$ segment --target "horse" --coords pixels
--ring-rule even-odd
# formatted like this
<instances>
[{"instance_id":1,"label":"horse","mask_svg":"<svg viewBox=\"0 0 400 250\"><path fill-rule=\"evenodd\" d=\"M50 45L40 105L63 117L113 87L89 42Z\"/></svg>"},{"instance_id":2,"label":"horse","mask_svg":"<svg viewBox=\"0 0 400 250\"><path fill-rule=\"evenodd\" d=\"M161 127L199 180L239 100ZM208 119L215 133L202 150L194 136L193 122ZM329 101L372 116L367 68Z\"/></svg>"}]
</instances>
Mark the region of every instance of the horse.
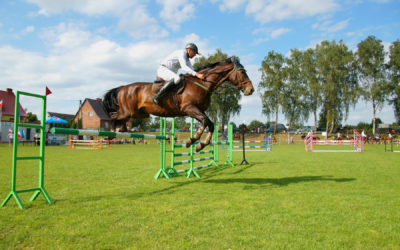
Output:
<instances>
[{"instance_id":1,"label":"horse","mask_svg":"<svg viewBox=\"0 0 400 250\"><path fill-rule=\"evenodd\" d=\"M196 70L205 75L203 80L189 74L183 75L183 80L186 84L182 93L177 94L175 90L171 91L162 97L159 105L153 103L152 98L155 94L153 93L152 88L155 83L137 82L111 89L104 95L103 102L104 109L110 116L113 122L112 128L119 133L127 130L126 123L130 118L139 119L145 119L152 115L163 117L190 116L198 121L202 124L193 137L186 140L186 147L188 147L200 139L206 127L208 127L208 132L205 140L198 143L195 148L197 152L201 150L210 143L214 129L214 125L205 113L210 104L212 93L226 80L246 95L250 95L254 92L254 88L243 66L236 56L211 64L207 64Z\"/></svg>"}]
</instances>

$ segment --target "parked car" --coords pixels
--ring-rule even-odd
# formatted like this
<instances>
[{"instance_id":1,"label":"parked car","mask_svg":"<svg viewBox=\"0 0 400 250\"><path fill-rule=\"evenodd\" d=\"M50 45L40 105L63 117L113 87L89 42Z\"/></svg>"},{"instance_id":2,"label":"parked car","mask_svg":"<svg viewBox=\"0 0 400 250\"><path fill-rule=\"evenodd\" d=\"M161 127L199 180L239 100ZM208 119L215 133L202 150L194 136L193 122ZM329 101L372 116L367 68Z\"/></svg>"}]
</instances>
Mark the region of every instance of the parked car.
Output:
<instances>
[{"instance_id":1,"label":"parked car","mask_svg":"<svg viewBox=\"0 0 400 250\"><path fill-rule=\"evenodd\" d=\"M285 131L286 132L287 130L285 126L286 125L281 124L277 124L276 132L278 133L281 132ZM267 124L267 127L266 132L270 132L273 133L274 131L275 125L273 124Z\"/></svg>"}]
</instances>

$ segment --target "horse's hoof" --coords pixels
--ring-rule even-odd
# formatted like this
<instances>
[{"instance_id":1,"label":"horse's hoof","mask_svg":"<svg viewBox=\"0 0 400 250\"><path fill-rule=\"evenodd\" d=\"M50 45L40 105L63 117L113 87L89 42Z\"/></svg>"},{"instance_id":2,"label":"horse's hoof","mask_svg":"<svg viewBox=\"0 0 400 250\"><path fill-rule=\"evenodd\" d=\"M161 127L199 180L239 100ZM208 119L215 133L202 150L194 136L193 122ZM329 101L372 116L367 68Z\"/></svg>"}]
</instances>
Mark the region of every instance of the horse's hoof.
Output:
<instances>
[{"instance_id":1,"label":"horse's hoof","mask_svg":"<svg viewBox=\"0 0 400 250\"><path fill-rule=\"evenodd\" d=\"M198 152L202 150L204 146L203 145L202 143L198 143L196 146L195 150L197 151L195 152Z\"/></svg>"},{"instance_id":2,"label":"horse's hoof","mask_svg":"<svg viewBox=\"0 0 400 250\"><path fill-rule=\"evenodd\" d=\"M191 140L190 139L186 141L186 146L187 148L191 146L192 144Z\"/></svg>"}]
</instances>

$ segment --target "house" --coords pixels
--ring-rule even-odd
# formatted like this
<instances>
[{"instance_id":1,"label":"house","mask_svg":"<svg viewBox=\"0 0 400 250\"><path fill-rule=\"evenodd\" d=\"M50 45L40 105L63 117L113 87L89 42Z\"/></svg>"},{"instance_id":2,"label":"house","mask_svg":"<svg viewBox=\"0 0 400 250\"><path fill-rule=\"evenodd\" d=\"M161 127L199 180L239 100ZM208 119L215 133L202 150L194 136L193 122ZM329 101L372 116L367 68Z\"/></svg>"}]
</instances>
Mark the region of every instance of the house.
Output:
<instances>
[{"instance_id":1,"label":"house","mask_svg":"<svg viewBox=\"0 0 400 250\"><path fill-rule=\"evenodd\" d=\"M12 131L14 127L14 123L15 101L15 94L11 88L8 88L4 91L0 89L0 143L8 142L9 131ZM25 123L28 116L26 112L20 103L18 108L20 117L20 122ZM21 131L23 136L23 140L30 140L32 135L30 128L22 128L18 131Z\"/></svg>"},{"instance_id":2,"label":"house","mask_svg":"<svg viewBox=\"0 0 400 250\"><path fill-rule=\"evenodd\" d=\"M110 118L103 108L103 104L101 98L93 99L86 98L79 109L74 118L74 120L77 124L81 118L82 124L82 129L108 130L110 129L111 124L111 120Z\"/></svg>"},{"instance_id":3,"label":"house","mask_svg":"<svg viewBox=\"0 0 400 250\"><path fill-rule=\"evenodd\" d=\"M0 91L0 113L1 121L4 122L13 122L14 120L15 104L15 95L12 89L8 87L5 91L1 90ZM28 116L26 112L23 108L21 104L19 104L19 108L20 116L21 121L24 121Z\"/></svg>"}]
</instances>

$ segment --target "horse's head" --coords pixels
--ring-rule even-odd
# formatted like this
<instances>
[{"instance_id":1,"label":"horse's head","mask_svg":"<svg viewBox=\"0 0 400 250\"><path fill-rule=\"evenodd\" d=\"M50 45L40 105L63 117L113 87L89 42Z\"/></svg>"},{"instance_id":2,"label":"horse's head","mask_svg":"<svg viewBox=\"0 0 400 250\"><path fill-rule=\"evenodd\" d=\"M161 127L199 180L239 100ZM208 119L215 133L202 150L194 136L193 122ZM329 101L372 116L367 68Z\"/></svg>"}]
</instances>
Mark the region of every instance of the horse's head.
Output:
<instances>
[{"instance_id":1,"label":"horse's head","mask_svg":"<svg viewBox=\"0 0 400 250\"><path fill-rule=\"evenodd\" d=\"M254 91L254 88L251 81L248 76L245 69L241 64L236 56L230 57L233 64L233 69L229 75L228 80L235 86L243 92L245 96L251 95Z\"/></svg>"}]
</instances>

